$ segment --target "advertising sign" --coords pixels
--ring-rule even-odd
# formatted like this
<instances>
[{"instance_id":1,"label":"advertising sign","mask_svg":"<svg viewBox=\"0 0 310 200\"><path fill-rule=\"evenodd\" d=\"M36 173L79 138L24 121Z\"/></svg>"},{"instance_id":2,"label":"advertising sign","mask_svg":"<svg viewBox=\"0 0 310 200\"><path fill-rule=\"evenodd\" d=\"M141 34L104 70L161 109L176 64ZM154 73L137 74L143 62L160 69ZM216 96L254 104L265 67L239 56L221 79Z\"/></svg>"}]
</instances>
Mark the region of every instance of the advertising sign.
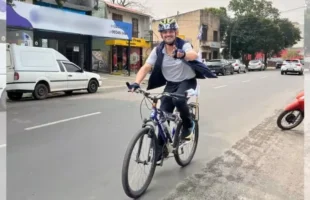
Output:
<instances>
[{"instance_id":1,"label":"advertising sign","mask_svg":"<svg viewBox=\"0 0 310 200\"><path fill-rule=\"evenodd\" d=\"M35 5L30 4L17 1L14 1L15 6L11 6L7 5L7 25L14 27L19 27L31 29L38 29L70 33L74 33L78 34L121 39L132 39L132 25L129 23L100 18L69 12L59 9L46 7Z\"/></svg>"}]
</instances>

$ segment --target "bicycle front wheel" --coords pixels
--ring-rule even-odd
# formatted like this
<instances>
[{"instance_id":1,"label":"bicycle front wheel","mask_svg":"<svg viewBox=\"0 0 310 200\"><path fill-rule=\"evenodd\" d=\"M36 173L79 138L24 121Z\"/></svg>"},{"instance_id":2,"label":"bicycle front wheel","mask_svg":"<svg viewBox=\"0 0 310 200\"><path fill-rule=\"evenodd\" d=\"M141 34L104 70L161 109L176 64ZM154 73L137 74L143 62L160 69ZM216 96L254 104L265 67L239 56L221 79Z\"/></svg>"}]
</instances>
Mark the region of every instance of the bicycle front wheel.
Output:
<instances>
[{"instance_id":1,"label":"bicycle front wheel","mask_svg":"<svg viewBox=\"0 0 310 200\"><path fill-rule=\"evenodd\" d=\"M192 160L194 156L198 145L199 131L198 123L195 119L194 124L195 122L195 127L193 131L193 138L191 141L187 141L182 143L181 142L180 138L181 140L182 123L180 123L177 125L176 132L176 136L174 140L174 148L175 146L174 156L177 163L179 165L182 167L184 167L188 165ZM183 154L185 158L183 160ZM188 148L188 153L186 153L187 151Z\"/></svg>"},{"instance_id":2,"label":"bicycle front wheel","mask_svg":"<svg viewBox=\"0 0 310 200\"><path fill-rule=\"evenodd\" d=\"M122 170L122 183L124 191L129 198L138 198L144 194L148 187L153 177L155 171L156 165L156 136L153 130L147 127L142 129L134 136L130 142L124 158ZM144 167L149 167L148 173L145 169L139 174L134 174L134 178L136 178L140 175L145 174L147 178L143 181L138 181L143 183L142 185L136 188L130 184L129 175L129 168L131 159L130 159L136 145L138 144L137 154L134 154L133 163L140 165L139 168ZM149 143L149 147L143 150L143 144L148 145ZM149 142L143 141L144 138L151 140ZM146 154L146 158L141 157L142 154Z\"/></svg>"}]
</instances>

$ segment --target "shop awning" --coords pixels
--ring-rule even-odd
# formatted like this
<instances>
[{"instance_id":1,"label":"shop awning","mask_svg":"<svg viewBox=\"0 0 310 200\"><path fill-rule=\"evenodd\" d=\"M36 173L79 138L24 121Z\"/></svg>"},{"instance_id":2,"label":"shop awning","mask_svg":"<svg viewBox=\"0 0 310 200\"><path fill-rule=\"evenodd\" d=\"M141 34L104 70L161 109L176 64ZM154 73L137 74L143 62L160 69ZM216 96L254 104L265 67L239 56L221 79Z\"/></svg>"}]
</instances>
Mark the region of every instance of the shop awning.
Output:
<instances>
[{"instance_id":1,"label":"shop awning","mask_svg":"<svg viewBox=\"0 0 310 200\"><path fill-rule=\"evenodd\" d=\"M151 47L150 43L145 40L146 39L138 38L132 38L132 40L130 42L130 46L133 47L149 48ZM129 46L129 41L127 40L106 40L105 43L105 45L109 45L122 46Z\"/></svg>"}]
</instances>

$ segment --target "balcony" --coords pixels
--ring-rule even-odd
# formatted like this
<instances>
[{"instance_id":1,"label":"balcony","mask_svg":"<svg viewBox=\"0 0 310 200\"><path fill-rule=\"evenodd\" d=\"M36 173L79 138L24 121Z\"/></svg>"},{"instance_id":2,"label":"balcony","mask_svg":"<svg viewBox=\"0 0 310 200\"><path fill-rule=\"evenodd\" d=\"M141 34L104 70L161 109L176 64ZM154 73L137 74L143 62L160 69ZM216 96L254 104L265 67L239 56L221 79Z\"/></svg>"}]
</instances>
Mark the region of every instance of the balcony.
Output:
<instances>
[{"instance_id":1,"label":"balcony","mask_svg":"<svg viewBox=\"0 0 310 200\"><path fill-rule=\"evenodd\" d=\"M201 41L200 45L204 47L217 48L217 49L221 48L221 43L220 42L208 41Z\"/></svg>"}]
</instances>

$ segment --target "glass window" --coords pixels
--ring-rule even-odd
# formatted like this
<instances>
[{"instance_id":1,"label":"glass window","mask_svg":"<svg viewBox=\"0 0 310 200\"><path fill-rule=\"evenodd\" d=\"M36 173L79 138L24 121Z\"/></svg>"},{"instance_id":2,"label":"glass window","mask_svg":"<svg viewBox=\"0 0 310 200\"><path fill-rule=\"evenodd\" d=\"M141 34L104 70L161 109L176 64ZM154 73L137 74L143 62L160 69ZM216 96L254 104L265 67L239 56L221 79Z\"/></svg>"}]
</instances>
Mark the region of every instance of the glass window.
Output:
<instances>
[{"instance_id":1,"label":"glass window","mask_svg":"<svg viewBox=\"0 0 310 200\"><path fill-rule=\"evenodd\" d=\"M64 63L63 61L63 64L65 67L68 73L69 72L80 72L81 69L74 65L70 63Z\"/></svg>"},{"instance_id":2,"label":"glass window","mask_svg":"<svg viewBox=\"0 0 310 200\"><path fill-rule=\"evenodd\" d=\"M61 62L59 61L57 61L60 68L61 72L65 72L64 68Z\"/></svg>"},{"instance_id":3,"label":"glass window","mask_svg":"<svg viewBox=\"0 0 310 200\"><path fill-rule=\"evenodd\" d=\"M12 29L8 28L7 31L7 43L11 44L15 43L14 44L26 46L33 46L33 32L28 30L16 29Z\"/></svg>"},{"instance_id":4,"label":"glass window","mask_svg":"<svg viewBox=\"0 0 310 200\"><path fill-rule=\"evenodd\" d=\"M6 63L7 65L5 66L10 67L11 67L11 56L9 51L7 49L6 54Z\"/></svg>"}]
</instances>

